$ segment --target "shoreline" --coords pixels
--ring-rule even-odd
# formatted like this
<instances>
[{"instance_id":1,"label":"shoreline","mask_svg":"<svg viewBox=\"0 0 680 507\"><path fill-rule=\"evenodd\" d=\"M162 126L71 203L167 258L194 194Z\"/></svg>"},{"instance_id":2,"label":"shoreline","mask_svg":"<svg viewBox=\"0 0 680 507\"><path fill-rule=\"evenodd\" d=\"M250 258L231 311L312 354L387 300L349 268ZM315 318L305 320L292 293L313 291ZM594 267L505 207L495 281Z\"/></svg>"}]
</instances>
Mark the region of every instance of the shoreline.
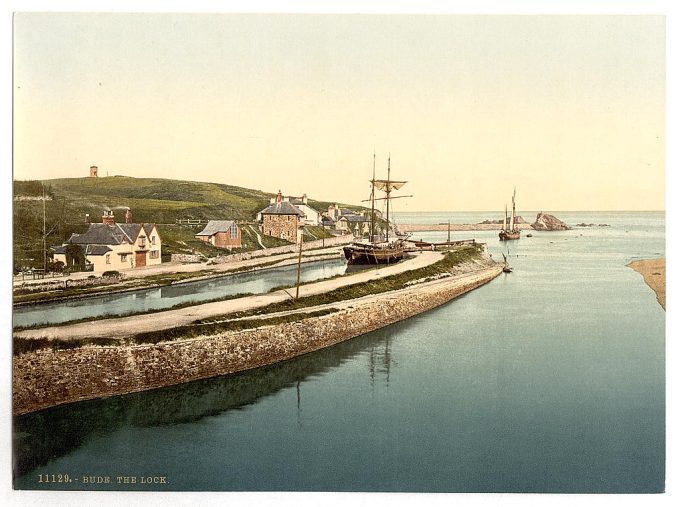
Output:
<instances>
[{"instance_id":1,"label":"shoreline","mask_svg":"<svg viewBox=\"0 0 680 507\"><path fill-rule=\"evenodd\" d=\"M663 309L666 310L666 262L665 258L658 258L654 259L646 259L633 261L626 265L637 272L642 276L645 283L653 290L656 295L657 300Z\"/></svg>"},{"instance_id":2,"label":"shoreline","mask_svg":"<svg viewBox=\"0 0 680 507\"><path fill-rule=\"evenodd\" d=\"M85 338L125 337L131 334L132 329L135 333L170 329L184 325L190 325L197 320L209 318L229 313L249 310L288 300L291 296L285 289L215 302L200 303L181 308L164 310L147 315L112 317L60 325L52 325L15 331L13 335L24 339L41 338L75 340ZM365 270L350 275L318 281L300 286L300 297L322 294L331 290L360 282L373 281L395 274L424 267L435 263L443 257L441 253L426 251L413 258L397 264L387 265L375 270Z\"/></svg>"},{"instance_id":3,"label":"shoreline","mask_svg":"<svg viewBox=\"0 0 680 507\"><path fill-rule=\"evenodd\" d=\"M136 286L115 288L111 290L99 290L89 293L63 296L57 294L53 297L34 301L21 301L12 304L13 308L32 306L38 306L44 304L85 299L92 297L104 296L178 285L211 279L226 277L247 273L252 273L289 266L298 263L297 257L286 256L280 260L265 262L248 266L219 270L211 266L212 272L191 277L176 281L153 283ZM328 251L330 252L313 255L303 256L301 260L302 264L338 259L342 258L342 252ZM129 280L143 280L143 277L136 277ZM181 274L181 271L174 274Z\"/></svg>"},{"instance_id":4,"label":"shoreline","mask_svg":"<svg viewBox=\"0 0 680 507\"><path fill-rule=\"evenodd\" d=\"M285 323L155 344L100 346L87 345L79 348L61 350L43 349L13 357L13 414L19 415L77 401L142 391L248 370L286 360L336 344L431 310L491 281L502 273L502 265L495 264L482 269L348 301L332 313ZM307 311L312 312L317 308L311 307Z\"/></svg>"}]
</instances>

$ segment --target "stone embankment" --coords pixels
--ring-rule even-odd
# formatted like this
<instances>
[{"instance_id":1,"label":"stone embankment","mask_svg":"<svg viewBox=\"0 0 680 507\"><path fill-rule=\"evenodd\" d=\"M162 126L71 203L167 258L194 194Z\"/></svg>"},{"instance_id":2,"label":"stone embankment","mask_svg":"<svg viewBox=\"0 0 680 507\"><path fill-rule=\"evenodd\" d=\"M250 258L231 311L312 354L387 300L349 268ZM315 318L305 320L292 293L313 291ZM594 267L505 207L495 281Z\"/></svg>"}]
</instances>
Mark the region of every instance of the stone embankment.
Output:
<instances>
[{"instance_id":1,"label":"stone embankment","mask_svg":"<svg viewBox=\"0 0 680 507\"><path fill-rule=\"evenodd\" d=\"M42 349L17 355L13 363L13 410L17 415L75 401L147 390L260 367L333 345L432 309L488 282L500 274L503 266L493 265L473 272L427 282L403 289L356 300L356 304L342 306L334 313L292 322L150 345L88 346L63 350Z\"/></svg>"},{"instance_id":2,"label":"stone embankment","mask_svg":"<svg viewBox=\"0 0 680 507\"><path fill-rule=\"evenodd\" d=\"M211 259L210 264L220 264L237 262L282 254L298 252L299 246L294 244L278 247L265 249L261 250L223 255ZM304 251L348 244L354 241L354 236L350 234L306 242L302 246ZM203 256L188 254L171 254L171 262L192 262L194 263L206 261Z\"/></svg>"}]
</instances>

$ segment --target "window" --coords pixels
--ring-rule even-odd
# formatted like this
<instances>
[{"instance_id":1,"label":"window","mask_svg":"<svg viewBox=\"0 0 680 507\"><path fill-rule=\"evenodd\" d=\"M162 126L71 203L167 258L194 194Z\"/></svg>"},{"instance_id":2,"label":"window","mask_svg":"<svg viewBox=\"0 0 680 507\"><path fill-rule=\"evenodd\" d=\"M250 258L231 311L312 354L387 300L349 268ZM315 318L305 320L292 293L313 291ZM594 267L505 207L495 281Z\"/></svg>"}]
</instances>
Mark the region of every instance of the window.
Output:
<instances>
[{"instance_id":1,"label":"window","mask_svg":"<svg viewBox=\"0 0 680 507\"><path fill-rule=\"evenodd\" d=\"M111 256L110 254L106 254L105 258L106 264L110 264Z\"/></svg>"},{"instance_id":2,"label":"window","mask_svg":"<svg viewBox=\"0 0 680 507\"><path fill-rule=\"evenodd\" d=\"M126 253L120 254L121 256L121 262L126 262L127 260L127 258L128 254Z\"/></svg>"},{"instance_id":3,"label":"window","mask_svg":"<svg viewBox=\"0 0 680 507\"><path fill-rule=\"evenodd\" d=\"M144 236L140 236L138 242L140 247L145 247L146 243L146 237Z\"/></svg>"},{"instance_id":4,"label":"window","mask_svg":"<svg viewBox=\"0 0 680 507\"><path fill-rule=\"evenodd\" d=\"M151 244L154 245L156 244L156 236L151 236Z\"/></svg>"},{"instance_id":5,"label":"window","mask_svg":"<svg viewBox=\"0 0 680 507\"><path fill-rule=\"evenodd\" d=\"M237 228L235 223L232 223L232 224L230 228L230 233L231 239L236 239L237 237Z\"/></svg>"},{"instance_id":6,"label":"window","mask_svg":"<svg viewBox=\"0 0 680 507\"><path fill-rule=\"evenodd\" d=\"M149 258L152 259L158 259L159 257L159 251L153 250L155 251L150 251Z\"/></svg>"}]
</instances>

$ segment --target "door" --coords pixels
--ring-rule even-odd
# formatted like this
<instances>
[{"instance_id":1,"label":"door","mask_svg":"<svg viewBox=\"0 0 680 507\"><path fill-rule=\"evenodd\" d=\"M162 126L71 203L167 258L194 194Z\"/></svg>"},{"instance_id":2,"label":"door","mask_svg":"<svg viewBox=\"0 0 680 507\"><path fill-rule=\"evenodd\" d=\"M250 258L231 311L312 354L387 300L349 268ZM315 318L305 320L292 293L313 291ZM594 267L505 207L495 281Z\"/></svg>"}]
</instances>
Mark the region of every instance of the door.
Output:
<instances>
[{"instance_id":1,"label":"door","mask_svg":"<svg viewBox=\"0 0 680 507\"><path fill-rule=\"evenodd\" d=\"M136 252L136 267L142 267L146 266L146 252Z\"/></svg>"}]
</instances>

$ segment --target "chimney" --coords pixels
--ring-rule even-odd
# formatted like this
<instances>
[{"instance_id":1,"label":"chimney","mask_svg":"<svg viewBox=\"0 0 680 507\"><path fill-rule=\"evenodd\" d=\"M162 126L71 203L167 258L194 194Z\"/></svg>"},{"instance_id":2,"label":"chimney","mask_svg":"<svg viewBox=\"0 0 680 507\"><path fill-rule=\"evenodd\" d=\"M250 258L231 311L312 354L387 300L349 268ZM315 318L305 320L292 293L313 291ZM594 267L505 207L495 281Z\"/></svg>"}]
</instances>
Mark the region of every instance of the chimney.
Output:
<instances>
[{"instance_id":1,"label":"chimney","mask_svg":"<svg viewBox=\"0 0 680 507\"><path fill-rule=\"evenodd\" d=\"M98 177L97 171L98 173L98 167L93 165L93 166L90 167L90 177Z\"/></svg>"},{"instance_id":2,"label":"chimney","mask_svg":"<svg viewBox=\"0 0 680 507\"><path fill-rule=\"evenodd\" d=\"M277 199L277 203L281 203L283 200L283 196L281 191L279 189L277 196L276 201Z\"/></svg>"},{"instance_id":3,"label":"chimney","mask_svg":"<svg viewBox=\"0 0 680 507\"><path fill-rule=\"evenodd\" d=\"M113 225L115 224L115 220L114 216L113 211L109 210L105 210L103 215L102 218L102 223L108 225Z\"/></svg>"},{"instance_id":4,"label":"chimney","mask_svg":"<svg viewBox=\"0 0 680 507\"><path fill-rule=\"evenodd\" d=\"M125 216L125 222L126 224L130 224L133 223L133 218L132 213L130 208L129 207L126 211Z\"/></svg>"},{"instance_id":5,"label":"chimney","mask_svg":"<svg viewBox=\"0 0 680 507\"><path fill-rule=\"evenodd\" d=\"M302 197L302 203L306 205L308 201L307 195L305 192Z\"/></svg>"}]
</instances>

